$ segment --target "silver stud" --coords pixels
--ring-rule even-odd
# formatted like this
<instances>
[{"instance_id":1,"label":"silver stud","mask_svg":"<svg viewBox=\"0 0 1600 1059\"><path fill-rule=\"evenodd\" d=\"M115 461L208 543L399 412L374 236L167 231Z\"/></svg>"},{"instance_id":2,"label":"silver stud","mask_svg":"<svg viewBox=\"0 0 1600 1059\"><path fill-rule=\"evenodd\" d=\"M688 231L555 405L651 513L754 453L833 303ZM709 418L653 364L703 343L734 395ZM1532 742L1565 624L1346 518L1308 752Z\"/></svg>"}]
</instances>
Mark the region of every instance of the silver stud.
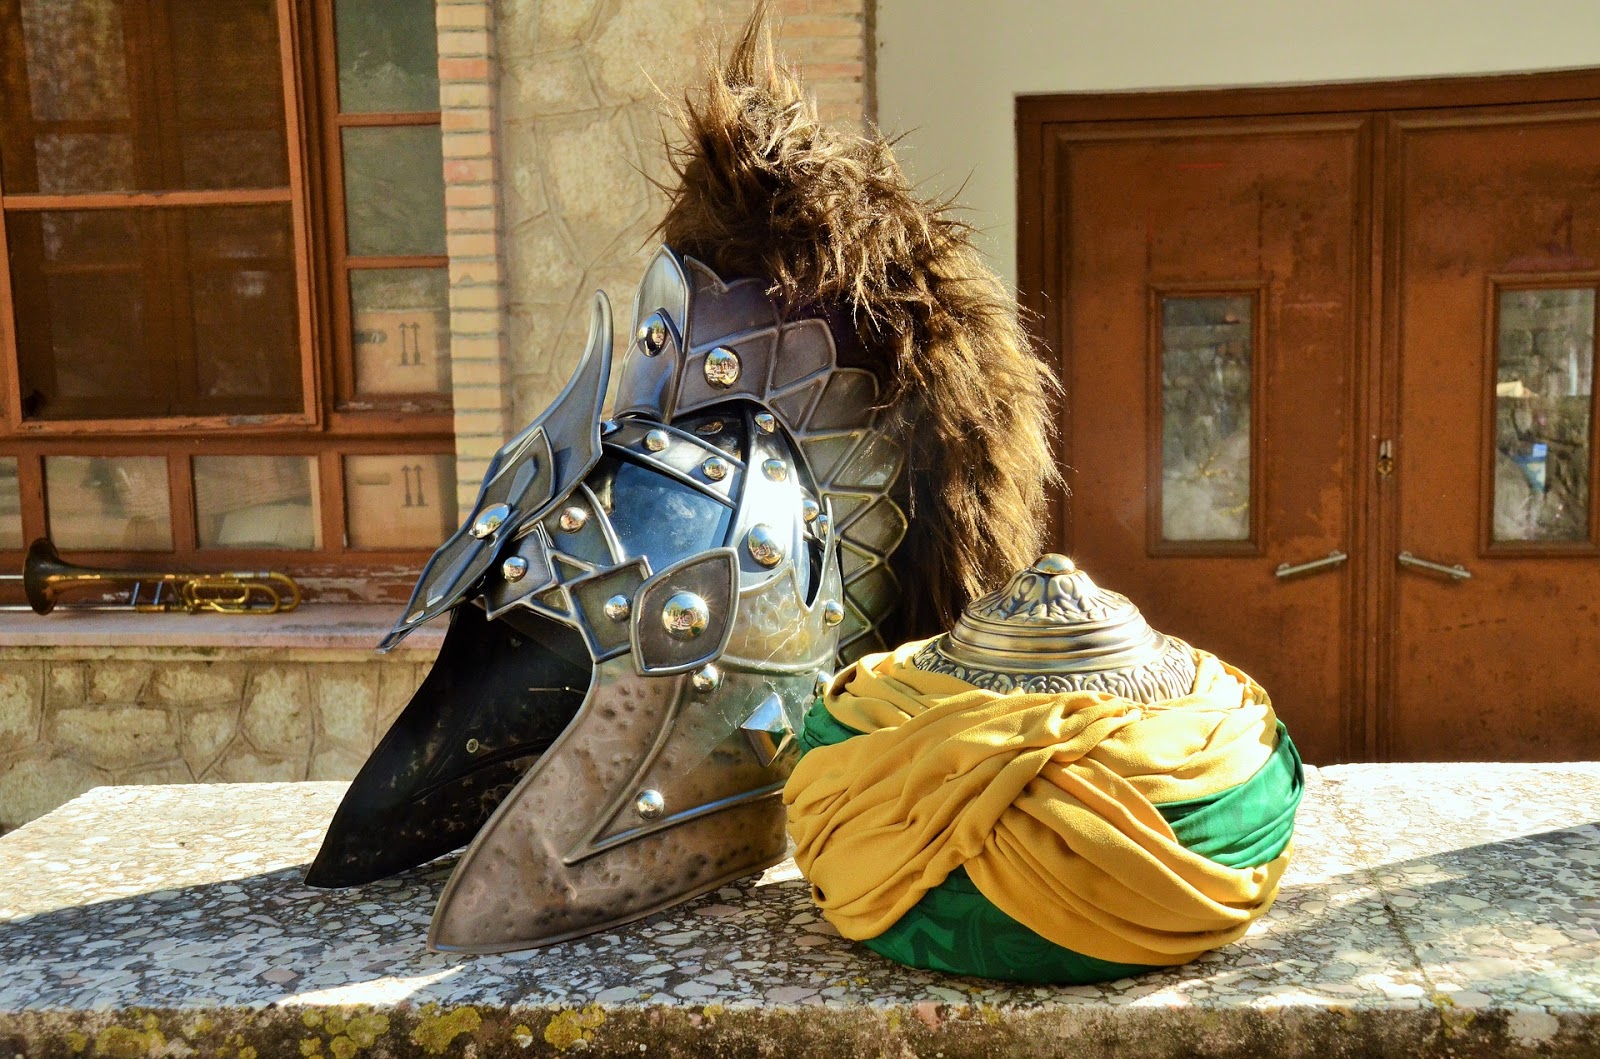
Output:
<instances>
[{"instance_id":1,"label":"silver stud","mask_svg":"<svg viewBox=\"0 0 1600 1059\"><path fill-rule=\"evenodd\" d=\"M784 558L784 549L773 529L765 524L756 524L749 531L746 537L746 545L752 557L763 566L771 567L779 564Z\"/></svg>"},{"instance_id":2,"label":"silver stud","mask_svg":"<svg viewBox=\"0 0 1600 1059\"><path fill-rule=\"evenodd\" d=\"M817 501L808 496L803 499L802 507L804 520L808 523L815 521L821 511L820 506Z\"/></svg>"},{"instance_id":3,"label":"silver stud","mask_svg":"<svg viewBox=\"0 0 1600 1059\"><path fill-rule=\"evenodd\" d=\"M662 429L651 429L644 437L645 448L651 452L660 452L668 446L670 440L669 435Z\"/></svg>"},{"instance_id":4,"label":"silver stud","mask_svg":"<svg viewBox=\"0 0 1600 1059\"><path fill-rule=\"evenodd\" d=\"M694 429L696 433L702 436L710 436L719 434L724 430L725 426L724 422L719 419L715 419L698 424Z\"/></svg>"},{"instance_id":5,"label":"silver stud","mask_svg":"<svg viewBox=\"0 0 1600 1059\"><path fill-rule=\"evenodd\" d=\"M831 530L831 520L828 514L824 513L820 513L813 522L813 532L818 539L826 539Z\"/></svg>"},{"instance_id":6,"label":"silver stud","mask_svg":"<svg viewBox=\"0 0 1600 1059\"><path fill-rule=\"evenodd\" d=\"M843 606L837 601L829 600L824 603L822 616L825 626L832 627L841 623L845 614Z\"/></svg>"},{"instance_id":7,"label":"silver stud","mask_svg":"<svg viewBox=\"0 0 1600 1059\"><path fill-rule=\"evenodd\" d=\"M834 674L824 671L818 674L814 682L813 693L813 698L820 698L825 695L834 678Z\"/></svg>"},{"instance_id":8,"label":"silver stud","mask_svg":"<svg viewBox=\"0 0 1600 1059\"><path fill-rule=\"evenodd\" d=\"M410 613L406 618L406 623L411 624L422 620L426 613L424 609L419 609Z\"/></svg>"},{"instance_id":9,"label":"silver stud","mask_svg":"<svg viewBox=\"0 0 1600 1059\"><path fill-rule=\"evenodd\" d=\"M602 607L607 618L615 622L621 622L627 620L631 612L631 601L626 595L616 594L607 599Z\"/></svg>"},{"instance_id":10,"label":"silver stud","mask_svg":"<svg viewBox=\"0 0 1600 1059\"><path fill-rule=\"evenodd\" d=\"M774 415L766 412L756 413L754 418L755 424L762 433L771 434L775 432L777 428L777 421Z\"/></svg>"},{"instance_id":11,"label":"silver stud","mask_svg":"<svg viewBox=\"0 0 1600 1059\"><path fill-rule=\"evenodd\" d=\"M510 507L503 503L497 503L488 507L482 511L474 521L470 531L472 536L478 539L483 539L489 536L503 524L510 515Z\"/></svg>"},{"instance_id":12,"label":"silver stud","mask_svg":"<svg viewBox=\"0 0 1600 1059\"><path fill-rule=\"evenodd\" d=\"M736 383L740 375L741 365L738 355L732 350L725 347L716 347L707 354L703 367L705 378L712 386L721 389L728 389Z\"/></svg>"},{"instance_id":13,"label":"silver stud","mask_svg":"<svg viewBox=\"0 0 1600 1059\"><path fill-rule=\"evenodd\" d=\"M707 458L702 465L702 470L706 477L713 481L721 481L726 478L731 468L729 462L722 457L713 455Z\"/></svg>"},{"instance_id":14,"label":"silver stud","mask_svg":"<svg viewBox=\"0 0 1600 1059\"><path fill-rule=\"evenodd\" d=\"M699 595L689 592L678 592L669 598L664 605L661 617L663 626L669 635L679 640L688 640L700 636L708 626L710 614L706 601Z\"/></svg>"},{"instance_id":15,"label":"silver stud","mask_svg":"<svg viewBox=\"0 0 1600 1059\"><path fill-rule=\"evenodd\" d=\"M464 746L468 754L476 754L481 747L479 740L475 738L469 738Z\"/></svg>"},{"instance_id":16,"label":"silver stud","mask_svg":"<svg viewBox=\"0 0 1600 1059\"><path fill-rule=\"evenodd\" d=\"M638 328L637 336L645 355L653 357L659 354L666 344L668 333L666 323L658 311Z\"/></svg>"},{"instance_id":17,"label":"silver stud","mask_svg":"<svg viewBox=\"0 0 1600 1059\"><path fill-rule=\"evenodd\" d=\"M763 472L768 479L777 482L787 481L788 473L788 468L782 460L777 458L769 458L762 463Z\"/></svg>"},{"instance_id":18,"label":"silver stud","mask_svg":"<svg viewBox=\"0 0 1600 1059\"><path fill-rule=\"evenodd\" d=\"M566 507L561 513L558 522L561 529L567 532L575 532L585 527L590 515L586 509L576 506Z\"/></svg>"},{"instance_id":19,"label":"silver stud","mask_svg":"<svg viewBox=\"0 0 1600 1059\"><path fill-rule=\"evenodd\" d=\"M527 559L521 556L512 556L503 561L501 568L502 575L507 582L518 582L528 573L529 565Z\"/></svg>"},{"instance_id":20,"label":"silver stud","mask_svg":"<svg viewBox=\"0 0 1600 1059\"><path fill-rule=\"evenodd\" d=\"M770 767L777 758L793 742L793 730L788 720L782 699L775 693L770 693L740 725L756 759L763 768Z\"/></svg>"},{"instance_id":21,"label":"silver stud","mask_svg":"<svg viewBox=\"0 0 1600 1059\"><path fill-rule=\"evenodd\" d=\"M694 673L691 679L695 690L702 693L706 693L717 690L722 682L722 675L719 669L714 665L707 665Z\"/></svg>"},{"instance_id":22,"label":"silver stud","mask_svg":"<svg viewBox=\"0 0 1600 1059\"><path fill-rule=\"evenodd\" d=\"M634 803L635 812L641 818L647 820L654 820L659 818L664 814L666 806L664 797L661 792L653 789L646 789L639 792Z\"/></svg>"}]
</instances>

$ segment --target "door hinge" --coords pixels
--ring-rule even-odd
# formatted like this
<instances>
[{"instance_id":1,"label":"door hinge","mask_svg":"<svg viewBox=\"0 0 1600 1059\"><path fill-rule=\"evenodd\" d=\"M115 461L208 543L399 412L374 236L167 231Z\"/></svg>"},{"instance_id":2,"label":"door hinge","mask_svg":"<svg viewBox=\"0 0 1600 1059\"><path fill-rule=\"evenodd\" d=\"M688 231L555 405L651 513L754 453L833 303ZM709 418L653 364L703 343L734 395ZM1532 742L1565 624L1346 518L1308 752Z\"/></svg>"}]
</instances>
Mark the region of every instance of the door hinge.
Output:
<instances>
[{"instance_id":1,"label":"door hinge","mask_svg":"<svg viewBox=\"0 0 1600 1059\"><path fill-rule=\"evenodd\" d=\"M1394 463L1392 451L1393 445L1392 440L1382 440L1378 448L1377 471L1381 477L1388 477L1393 473Z\"/></svg>"}]
</instances>

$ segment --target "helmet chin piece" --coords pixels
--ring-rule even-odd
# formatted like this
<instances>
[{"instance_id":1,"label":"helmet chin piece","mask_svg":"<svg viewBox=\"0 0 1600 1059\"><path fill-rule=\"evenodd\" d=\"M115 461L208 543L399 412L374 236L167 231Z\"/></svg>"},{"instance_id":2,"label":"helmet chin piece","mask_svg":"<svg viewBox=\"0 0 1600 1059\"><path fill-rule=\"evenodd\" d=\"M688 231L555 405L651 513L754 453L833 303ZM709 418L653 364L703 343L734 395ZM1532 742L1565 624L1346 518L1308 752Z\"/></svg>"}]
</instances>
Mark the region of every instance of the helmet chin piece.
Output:
<instances>
[{"instance_id":1,"label":"helmet chin piece","mask_svg":"<svg viewBox=\"0 0 1600 1059\"><path fill-rule=\"evenodd\" d=\"M488 952L544 945L639 918L781 860L787 847L780 791L798 755L793 740L823 674L840 656L876 647L875 627L899 595L886 561L906 529L893 492L902 467L901 449L881 429L876 377L839 364L838 340L822 317L783 320L760 280L725 280L662 247L640 283L612 421L600 422L612 336L602 296L580 367L555 404L501 450L464 525L430 561L390 642L444 609L456 611L434 670L355 781L307 878L316 886L362 883L470 843L440 899L429 944L454 951Z\"/></svg>"}]
</instances>

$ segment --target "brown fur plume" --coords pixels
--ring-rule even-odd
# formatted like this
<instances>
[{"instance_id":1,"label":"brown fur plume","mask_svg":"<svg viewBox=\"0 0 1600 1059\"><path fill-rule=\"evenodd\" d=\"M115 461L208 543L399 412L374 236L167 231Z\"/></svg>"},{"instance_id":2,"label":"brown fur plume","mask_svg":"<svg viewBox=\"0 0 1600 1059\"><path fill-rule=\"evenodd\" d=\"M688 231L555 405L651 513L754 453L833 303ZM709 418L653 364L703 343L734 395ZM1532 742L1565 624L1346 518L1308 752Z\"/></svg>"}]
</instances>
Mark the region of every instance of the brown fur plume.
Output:
<instances>
[{"instance_id":1,"label":"brown fur plume","mask_svg":"<svg viewBox=\"0 0 1600 1059\"><path fill-rule=\"evenodd\" d=\"M759 4L724 64L713 64L705 89L687 98L678 115L683 142L670 147L677 183L665 186L671 204L657 232L667 244L705 262L724 276L762 276L773 280L771 294L790 307L828 306L850 318L888 386L885 400L908 451L910 533L893 562L905 593L893 637L929 635L948 627L967 602L1036 558L1043 542L1046 485L1057 479L1048 436L1053 379L1035 354L1006 288L972 248L969 226L951 215L949 204L919 197L898 166L886 140L824 125L796 75L777 64L763 4Z\"/></svg>"}]
</instances>

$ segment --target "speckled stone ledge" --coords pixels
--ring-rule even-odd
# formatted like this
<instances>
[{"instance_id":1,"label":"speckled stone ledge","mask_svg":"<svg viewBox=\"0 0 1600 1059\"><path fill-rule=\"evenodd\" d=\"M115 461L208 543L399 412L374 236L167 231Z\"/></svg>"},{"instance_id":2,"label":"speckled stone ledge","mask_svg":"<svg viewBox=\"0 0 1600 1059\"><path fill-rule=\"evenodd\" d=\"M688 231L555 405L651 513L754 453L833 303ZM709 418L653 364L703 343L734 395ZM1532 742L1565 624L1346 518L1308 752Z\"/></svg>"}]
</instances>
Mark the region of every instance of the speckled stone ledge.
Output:
<instances>
[{"instance_id":1,"label":"speckled stone ledge","mask_svg":"<svg viewBox=\"0 0 1600 1059\"><path fill-rule=\"evenodd\" d=\"M1345 765L1311 772L1294 862L1275 911L1242 942L1185 967L1098 987L1032 988L904 970L840 939L815 913L791 864L615 932L519 955L465 957L426 952L423 942L433 903L451 866L448 859L398 878L342 893L312 891L299 881L344 786L336 783L99 788L0 841L0 1055L289 1057L558 1055L611 1056L1118 1056L1539 1056L1600 1054L1600 764L1554 765Z\"/></svg>"}]
</instances>

